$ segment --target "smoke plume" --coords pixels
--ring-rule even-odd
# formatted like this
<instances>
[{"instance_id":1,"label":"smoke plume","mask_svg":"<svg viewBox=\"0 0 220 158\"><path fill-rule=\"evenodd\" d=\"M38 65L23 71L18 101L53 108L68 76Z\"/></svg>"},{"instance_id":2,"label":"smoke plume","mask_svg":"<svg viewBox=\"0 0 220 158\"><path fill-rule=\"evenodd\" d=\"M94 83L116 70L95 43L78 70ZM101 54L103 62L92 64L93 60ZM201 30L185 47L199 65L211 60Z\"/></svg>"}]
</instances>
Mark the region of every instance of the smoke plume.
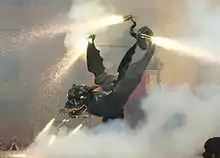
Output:
<instances>
[{"instance_id":1,"label":"smoke plume","mask_svg":"<svg viewBox=\"0 0 220 158\"><path fill-rule=\"evenodd\" d=\"M220 85L214 85L202 86L192 91L187 85L173 88L163 86L162 90L154 89L147 98L143 100L142 108L147 114L147 120L143 121L137 129L135 130L130 129L124 122L115 121L105 125L101 125L91 130L84 129L70 137L64 134L58 137L54 143L50 146L47 146L47 142L50 137L47 139L44 138L41 142L30 150L30 154L48 158L57 157L109 157L119 158L122 157L134 158L155 157L161 158L180 157L194 157L203 152L202 148L204 143L209 137L214 136L219 133L220 129L218 122L220 118L218 111L220 110L218 104L220 100L218 95L220 91Z\"/></svg>"},{"instance_id":2,"label":"smoke plume","mask_svg":"<svg viewBox=\"0 0 220 158\"><path fill-rule=\"evenodd\" d=\"M159 40L155 42L157 43L158 41L158 45L168 49L174 51L180 55L182 55L194 57L207 64L213 64L211 63L218 65L220 64L220 53L219 55L220 48L218 44L218 38L219 40L220 31L216 28L219 28L220 24L218 18L219 20L220 14L220 10L219 6L213 5L212 7L211 1L205 0L200 1L196 0L193 1L186 1L189 20L189 25L184 27L183 25L183 28L184 36L176 37L176 41L163 40L160 42ZM178 40L179 44L175 42ZM195 9L195 6L197 6L197 9Z\"/></svg>"}]
</instances>

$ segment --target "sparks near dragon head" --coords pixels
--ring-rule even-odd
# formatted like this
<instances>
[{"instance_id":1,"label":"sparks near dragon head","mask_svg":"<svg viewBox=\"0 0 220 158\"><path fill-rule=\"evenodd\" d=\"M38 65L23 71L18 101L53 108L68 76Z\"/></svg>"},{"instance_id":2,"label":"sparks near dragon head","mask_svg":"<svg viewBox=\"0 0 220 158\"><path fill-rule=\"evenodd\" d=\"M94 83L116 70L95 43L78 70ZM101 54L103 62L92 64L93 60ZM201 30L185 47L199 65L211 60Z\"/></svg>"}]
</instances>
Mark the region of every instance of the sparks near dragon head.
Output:
<instances>
[{"instance_id":1,"label":"sparks near dragon head","mask_svg":"<svg viewBox=\"0 0 220 158\"><path fill-rule=\"evenodd\" d=\"M117 75L108 74L105 70L103 62L104 59L100 56L100 50L96 49L95 43L96 35L93 34L88 37L87 51L86 52L87 68L89 72L94 74L94 85L78 85L74 84L68 91L68 99L66 103L64 108L59 111L59 113L67 114L68 118L64 119L62 123L58 127L68 122L71 118L76 118L83 115L84 112L103 118L103 122L113 119L124 119L124 107L129 97L134 90L140 82L144 71L148 65L153 55L155 50L155 46L152 42L150 37L153 36L153 31L146 26L141 27L136 33L134 30L136 26L136 22L131 14L123 17L123 21L131 21L132 25L130 28L130 35L135 38L135 42L126 53L122 59L118 67L117 71ZM138 61L132 64L131 63L133 57L136 52L137 47L141 48L141 50L145 52L144 56Z\"/></svg>"}]
</instances>

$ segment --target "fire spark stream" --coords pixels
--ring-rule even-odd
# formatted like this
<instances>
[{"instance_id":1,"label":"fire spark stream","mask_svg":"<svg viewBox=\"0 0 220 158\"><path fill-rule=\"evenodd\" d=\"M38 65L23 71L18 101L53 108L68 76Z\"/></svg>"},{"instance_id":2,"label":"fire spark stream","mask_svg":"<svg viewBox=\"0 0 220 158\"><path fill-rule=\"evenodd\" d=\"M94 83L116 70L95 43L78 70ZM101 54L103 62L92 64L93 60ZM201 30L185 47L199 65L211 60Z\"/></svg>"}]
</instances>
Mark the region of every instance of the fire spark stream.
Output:
<instances>
[{"instance_id":1,"label":"fire spark stream","mask_svg":"<svg viewBox=\"0 0 220 158\"><path fill-rule=\"evenodd\" d=\"M51 72L49 76L50 77L45 79L49 79L46 83L42 88L41 91L41 95L42 93L43 97L48 96L46 97L52 96L51 93L56 91L58 84L60 84L63 78L66 74L68 74L69 69L73 66L76 61L85 54L87 46L88 39L87 39L86 35L88 32L97 32L99 30L108 27L108 26L118 24L124 22L125 20L123 16L115 15L111 15L111 16L98 20L93 20L86 23L84 25L89 26L89 30L86 31L89 31L84 33L84 37L82 37L77 40L79 42L70 42L75 44L77 46L75 47L74 47L62 58L60 62L53 67L51 68ZM77 24L69 26L68 26L70 34L74 34L74 29L76 28L80 28L79 26L83 25L81 24ZM45 76L42 77L45 78Z\"/></svg>"},{"instance_id":2,"label":"fire spark stream","mask_svg":"<svg viewBox=\"0 0 220 158\"><path fill-rule=\"evenodd\" d=\"M82 128L83 124L82 122L80 125L79 125L69 133L68 137L73 136L75 134ZM50 141L49 139L49 143L47 143L51 146L55 141L57 137L56 135L52 135Z\"/></svg>"},{"instance_id":3,"label":"fire spark stream","mask_svg":"<svg viewBox=\"0 0 220 158\"><path fill-rule=\"evenodd\" d=\"M75 134L82 128L83 124L83 123L79 125L73 130L72 131L71 133L70 131L69 137L74 135Z\"/></svg>"},{"instance_id":4,"label":"fire spark stream","mask_svg":"<svg viewBox=\"0 0 220 158\"><path fill-rule=\"evenodd\" d=\"M53 118L44 128L37 136L36 139L38 139L42 137L51 127L52 126L54 121L55 121L55 118Z\"/></svg>"},{"instance_id":5,"label":"fire spark stream","mask_svg":"<svg viewBox=\"0 0 220 158\"><path fill-rule=\"evenodd\" d=\"M88 37L82 37L82 38L78 40L80 40L79 45L79 47L74 50L73 50L66 55L65 56L57 66L58 69L54 71L55 73L56 71L55 75L52 71L51 77L49 78L53 78L54 82L56 83L63 75L67 73L67 72L70 68L78 59L80 57L85 53L87 45L88 40L86 38ZM87 25L90 26L97 26L97 23L99 27L97 27L94 29L95 31L99 29L101 29L108 26L118 24L124 22L124 20L123 16L121 16L113 15L106 18L96 21L91 21L87 23L92 25ZM74 29L74 26L71 28ZM77 52L74 52L75 51Z\"/></svg>"},{"instance_id":6,"label":"fire spark stream","mask_svg":"<svg viewBox=\"0 0 220 158\"><path fill-rule=\"evenodd\" d=\"M64 33L68 33L75 28L79 28L86 25L87 26L94 25L97 21L98 20L93 20L86 23L81 23L77 24L71 21L64 23L61 24L53 23L42 26L33 26L30 31L26 30L22 30L18 32L15 32L8 36L9 37L1 38L0 41L1 41L0 45L4 51L2 52L8 52L6 51L16 49L22 50L26 48L29 44L34 42L37 39L45 38L52 39L56 36ZM122 17L117 15L112 15L110 16L100 20L100 24L99 28L106 27L106 26L116 24L121 22Z\"/></svg>"},{"instance_id":7,"label":"fire spark stream","mask_svg":"<svg viewBox=\"0 0 220 158\"><path fill-rule=\"evenodd\" d=\"M170 38L157 37L153 36L155 37L150 37L152 41L152 42L161 47L168 50L171 50L178 54L183 56L187 56L202 60L202 61L207 62L213 63L216 64L220 64L220 58L218 56L214 56L211 52L198 47L191 46L184 44L181 43L177 41L169 39ZM149 38L148 36L147 38Z\"/></svg>"}]
</instances>

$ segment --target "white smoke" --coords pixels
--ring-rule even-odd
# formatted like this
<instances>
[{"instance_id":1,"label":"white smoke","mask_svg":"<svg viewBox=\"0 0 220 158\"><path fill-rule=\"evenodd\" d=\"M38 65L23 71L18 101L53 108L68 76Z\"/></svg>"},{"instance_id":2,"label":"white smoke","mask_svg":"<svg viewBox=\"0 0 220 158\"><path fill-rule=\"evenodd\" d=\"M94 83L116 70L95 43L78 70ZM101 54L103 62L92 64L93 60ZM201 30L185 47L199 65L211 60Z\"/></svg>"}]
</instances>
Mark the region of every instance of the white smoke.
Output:
<instances>
[{"instance_id":1,"label":"white smoke","mask_svg":"<svg viewBox=\"0 0 220 158\"><path fill-rule=\"evenodd\" d=\"M171 39L158 37L153 37L152 39L154 43L161 47L176 53L181 56L187 56L195 58L202 63L214 65L220 65L220 49L218 41L219 39L220 33L219 29L218 29L220 25L219 21L220 15L220 7L216 5L211 6L210 1L206 0L202 0L200 1L196 0L192 1L187 0L187 5L188 7L186 11L189 21L188 19L189 25L183 26L182 33L184 36L176 38ZM172 33L171 36L172 38Z\"/></svg>"},{"instance_id":2,"label":"white smoke","mask_svg":"<svg viewBox=\"0 0 220 158\"><path fill-rule=\"evenodd\" d=\"M185 27L184 31L188 32L188 33L185 38L179 39L182 43L192 47L199 50L193 50L199 53L199 51L204 52L205 52L211 56L212 56L213 60L220 60L220 48L219 44L220 30L218 29L220 26L219 17L220 19L220 4L211 5L211 1L209 0L186 0L187 2L187 8L186 12L188 12L189 22L189 27ZM206 58L205 55L204 58Z\"/></svg>"},{"instance_id":3,"label":"white smoke","mask_svg":"<svg viewBox=\"0 0 220 158\"><path fill-rule=\"evenodd\" d=\"M111 12L97 0L93 1L85 0L73 0L73 4L68 15L69 19L75 23L77 25L74 25L72 31L68 34L66 36L65 41L65 45L68 51L68 52L77 53L77 51L85 51L86 45L85 41L81 41L90 35L92 34L103 33L108 33L106 32L105 32L107 27L104 27L100 28L100 24L97 23L99 19L103 19L109 16L113 15L113 13ZM111 36L108 34L106 34L106 36ZM84 48L79 48L79 47L83 47ZM107 39L107 37L104 38Z\"/></svg>"},{"instance_id":4,"label":"white smoke","mask_svg":"<svg viewBox=\"0 0 220 158\"><path fill-rule=\"evenodd\" d=\"M63 135L57 138L55 142L50 146L47 145L47 139L41 141L45 143L40 143L33 148L30 152L33 155L43 158L54 158L63 157L67 158L74 157L88 157L99 158L103 157L116 158L126 157L131 158L137 158L155 157L159 158L182 157L194 157L203 152L203 144L209 137L217 135L220 131L219 121L220 117L219 112L220 108L219 104L220 100L220 96L215 94L220 94L220 85L211 85L207 86L203 86L196 89L192 90L187 86L182 86L174 88L163 86L161 90L157 89L151 92L147 98L143 100L143 104L142 106L148 117L135 131L131 129L123 122L116 121L106 125L101 125L91 130L82 130L70 137Z\"/></svg>"}]
</instances>

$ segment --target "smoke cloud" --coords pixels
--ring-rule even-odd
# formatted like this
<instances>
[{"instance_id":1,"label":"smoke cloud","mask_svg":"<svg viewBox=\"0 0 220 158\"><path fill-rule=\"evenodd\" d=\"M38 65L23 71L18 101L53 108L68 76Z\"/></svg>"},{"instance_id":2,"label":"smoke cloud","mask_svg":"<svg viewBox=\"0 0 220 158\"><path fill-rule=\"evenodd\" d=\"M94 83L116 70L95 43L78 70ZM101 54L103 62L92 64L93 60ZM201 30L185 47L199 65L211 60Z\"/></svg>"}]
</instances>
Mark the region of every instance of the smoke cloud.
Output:
<instances>
[{"instance_id":1,"label":"smoke cloud","mask_svg":"<svg viewBox=\"0 0 220 158\"><path fill-rule=\"evenodd\" d=\"M185 35L183 36L177 37L176 40L182 44L181 46L170 41L172 43L168 44L162 44L162 46L166 47L171 50L173 50L183 55L190 56L197 58L201 58L199 60L206 63L211 64L215 64L219 65L220 61L220 48L218 44L218 38L219 40L220 31L216 28L219 28L220 24L218 19L220 18L220 10L219 6L215 5L212 6L211 1L207 0L203 0L201 1L195 0L191 1L187 0L187 9L189 20L189 25L185 26L183 31ZM197 6L197 9L195 9L195 6ZM180 53L182 49L183 53ZM172 44L174 48L170 48L172 47Z\"/></svg>"},{"instance_id":2,"label":"smoke cloud","mask_svg":"<svg viewBox=\"0 0 220 158\"><path fill-rule=\"evenodd\" d=\"M125 157L132 158L136 157L140 158L149 157L167 158L174 157L194 157L203 152L202 148L204 143L209 137L217 135L220 131L219 122L220 117L218 112L220 108L218 104L220 100L219 94L220 90L220 85L214 85L202 86L192 91L187 85L172 88L163 86L161 90L157 89L151 92L147 98L143 100L142 108L147 114L147 120L143 121L137 129L133 130L128 127L125 122L115 121L105 125L101 125L89 130L87 129L83 129L71 137L66 136L65 132L62 133L51 146L47 146L47 142L50 137L45 138L37 145L32 148L29 152L36 156L51 158L54 157L96 157L112 157L116 158Z\"/></svg>"},{"instance_id":3,"label":"smoke cloud","mask_svg":"<svg viewBox=\"0 0 220 158\"><path fill-rule=\"evenodd\" d=\"M73 27L72 31L68 34L67 35L65 39L65 45L67 49L68 53L69 52L77 53L77 51L85 51L86 47L87 46L85 41L83 41L88 35L100 33L105 34L105 39L108 39L110 35L105 32L107 27L100 27L99 19L105 19L106 17L114 15L114 13L101 4L100 1L89 1L85 0L81 1L77 0L74 0L72 6L68 15L69 19L73 21L75 24Z\"/></svg>"},{"instance_id":4,"label":"smoke cloud","mask_svg":"<svg viewBox=\"0 0 220 158\"><path fill-rule=\"evenodd\" d=\"M220 33L219 29L217 29L220 25L220 23L218 19L220 18L220 9L219 4L214 4L213 1L208 1L204 0L200 1L196 0L191 1L187 0L187 6L189 14L189 18L190 24L187 30L190 33L186 36L189 37L185 40L189 45L193 45L204 50L204 51L209 53L209 55L213 57L217 62L217 64L211 63L206 63L201 66L200 67L199 71L199 75L201 82L220 82L218 81L219 75L219 70L220 48L218 42ZM208 59L203 58L207 61ZM197 6L197 9L194 7Z\"/></svg>"}]
</instances>

